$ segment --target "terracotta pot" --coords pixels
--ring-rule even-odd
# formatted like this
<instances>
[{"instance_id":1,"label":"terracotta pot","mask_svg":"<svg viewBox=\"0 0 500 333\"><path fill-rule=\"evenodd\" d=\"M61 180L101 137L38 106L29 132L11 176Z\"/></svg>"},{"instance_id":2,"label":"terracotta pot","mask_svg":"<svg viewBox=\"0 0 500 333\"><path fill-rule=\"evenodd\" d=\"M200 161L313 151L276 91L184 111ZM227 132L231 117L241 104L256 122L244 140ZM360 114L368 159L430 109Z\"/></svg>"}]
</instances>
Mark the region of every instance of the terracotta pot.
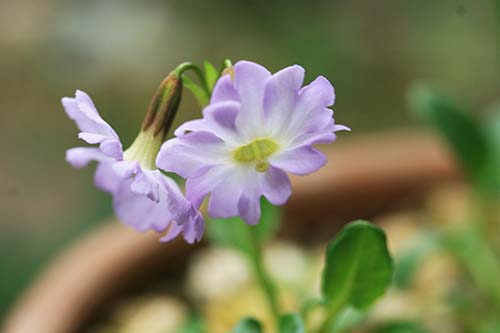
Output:
<instances>
[{"instance_id":1,"label":"terracotta pot","mask_svg":"<svg viewBox=\"0 0 500 333\"><path fill-rule=\"evenodd\" d=\"M318 235L317 229L336 229L343 223L356 218L369 218L401 206L415 205L426 192L440 183L458 179L459 175L449 153L432 134L409 130L359 137L345 138L324 150L329 158L329 164L318 172L306 177L292 177L293 195L286 208L284 231L290 235ZM165 244L158 243L156 234L140 235L114 221L87 234L56 258L52 263L34 282L22 296L7 317L3 333L60 333L77 332L107 302L140 282L159 267L175 269L175 264L181 261L194 248L186 246L182 241Z\"/></svg>"}]
</instances>

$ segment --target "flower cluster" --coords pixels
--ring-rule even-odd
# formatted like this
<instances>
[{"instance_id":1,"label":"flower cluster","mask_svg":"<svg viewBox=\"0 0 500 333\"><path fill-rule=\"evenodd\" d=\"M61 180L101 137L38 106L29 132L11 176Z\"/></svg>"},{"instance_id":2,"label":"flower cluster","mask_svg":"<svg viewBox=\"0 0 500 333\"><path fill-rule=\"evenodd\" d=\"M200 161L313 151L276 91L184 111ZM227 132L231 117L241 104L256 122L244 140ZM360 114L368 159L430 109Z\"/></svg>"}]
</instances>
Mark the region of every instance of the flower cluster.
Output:
<instances>
[{"instance_id":1,"label":"flower cluster","mask_svg":"<svg viewBox=\"0 0 500 333\"><path fill-rule=\"evenodd\" d=\"M198 206L209 193L208 212L210 216L225 218L240 215L249 225L258 223L260 216L260 197L264 196L274 205L284 205L291 193L290 182L286 172L299 175L306 175L319 169L327 162L326 157L312 146L316 144L333 142L336 137L334 132L349 128L334 123L333 112L327 107L333 105L335 97L333 86L322 75L303 88L304 69L297 65L286 68L272 75L267 69L255 63L240 60L234 67L234 75L226 75L219 79L214 89L210 105L203 110L203 118L187 122L176 130L176 138L164 143L158 156L157 165L162 169L176 173L187 179L186 188L188 199Z\"/></svg>"},{"instance_id":2,"label":"flower cluster","mask_svg":"<svg viewBox=\"0 0 500 333\"><path fill-rule=\"evenodd\" d=\"M327 79L321 76L303 88L304 69L297 65L286 68L274 74L256 63L240 61L217 81L209 104L203 111L203 118L187 122L175 130L176 137L163 143L163 137L151 129L144 129L130 148L124 152L118 135L99 115L90 98L83 92L77 90L75 98L63 98L62 102L69 117L74 120L81 131L79 137L90 144L98 144L100 147L81 147L68 150L67 159L74 167L83 167L93 160L98 162L94 180L99 188L112 194L115 212L122 221L140 231L152 229L166 234L161 240L169 241L181 233L188 242L199 240L203 234L204 222L198 210L204 198L208 196L208 213L211 217L224 218L240 215L249 225L258 223L260 216L260 199L262 195L272 204L283 205L292 193L287 173L305 175L318 170L327 162L326 157L312 145L334 142L338 130L349 130L344 126L335 124L332 111L328 107L334 104L334 89ZM186 179L186 197L174 181L160 172L157 168L176 173Z\"/></svg>"}]
</instances>

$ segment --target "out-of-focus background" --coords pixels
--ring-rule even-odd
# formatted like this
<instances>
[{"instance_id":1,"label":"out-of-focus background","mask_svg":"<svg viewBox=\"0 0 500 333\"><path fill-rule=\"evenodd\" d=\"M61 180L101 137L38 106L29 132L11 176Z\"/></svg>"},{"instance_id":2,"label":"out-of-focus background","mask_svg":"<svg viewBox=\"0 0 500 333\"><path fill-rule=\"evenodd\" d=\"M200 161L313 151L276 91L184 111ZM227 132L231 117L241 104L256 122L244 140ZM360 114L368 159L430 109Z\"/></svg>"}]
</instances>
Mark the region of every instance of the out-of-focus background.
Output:
<instances>
[{"instance_id":1,"label":"out-of-focus background","mask_svg":"<svg viewBox=\"0 0 500 333\"><path fill-rule=\"evenodd\" d=\"M98 1L26 0L14 1L0 0L0 319L16 297L52 256L83 232L112 214L109 197L95 188L92 182L93 168L74 170L64 160L65 149L78 145L76 126L65 116L59 100L80 88L90 94L103 117L110 122L126 143L130 143L136 134L152 93L167 72L179 63L187 60L198 62L207 59L219 65L223 58L252 60L264 64L273 71L294 63L300 64L307 69L307 81L322 73L333 82L337 92L336 119L354 129L352 135L413 125L405 101L405 91L412 81L423 79L466 101L471 110L482 109L500 97L500 32L495 2L487 0L467 0L303 1L293 0L248 2L240 0L197 1L123 0ZM197 116L200 110L187 92L178 122Z\"/></svg>"}]
</instances>

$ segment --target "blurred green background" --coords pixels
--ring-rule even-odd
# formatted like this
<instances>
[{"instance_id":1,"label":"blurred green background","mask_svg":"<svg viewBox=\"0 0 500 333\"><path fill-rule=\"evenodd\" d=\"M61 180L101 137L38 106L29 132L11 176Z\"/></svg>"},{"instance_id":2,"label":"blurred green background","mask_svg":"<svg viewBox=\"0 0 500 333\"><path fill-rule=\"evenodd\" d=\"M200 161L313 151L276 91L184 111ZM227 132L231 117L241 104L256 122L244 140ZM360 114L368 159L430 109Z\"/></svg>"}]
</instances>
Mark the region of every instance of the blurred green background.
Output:
<instances>
[{"instance_id":1,"label":"blurred green background","mask_svg":"<svg viewBox=\"0 0 500 333\"><path fill-rule=\"evenodd\" d=\"M74 170L64 160L65 149L79 144L75 126L65 115L60 104L60 97L72 95L77 88L88 92L94 100L102 116L112 124L127 145L136 134L152 93L168 71L181 62L188 60L198 62L206 59L218 64L223 58L253 60L265 65L273 71L294 63L305 66L308 81L322 73L333 82L337 92L336 113L337 120L352 127L356 134L412 125L405 104L405 91L413 80L424 79L465 101L472 110L485 107L500 97L500 36L495 3L489 0L469 0L301 1L294 0L266 1L221 0L213 1L136 1L124 0L102 1L23 0L17 1L0 0L0 307L0 318L31 279L65 246L111 213L110 198L94 188L92 181L93 168ZM197 116L200 110L187 92L178 122Z\"/></svg>"}]
</instances>

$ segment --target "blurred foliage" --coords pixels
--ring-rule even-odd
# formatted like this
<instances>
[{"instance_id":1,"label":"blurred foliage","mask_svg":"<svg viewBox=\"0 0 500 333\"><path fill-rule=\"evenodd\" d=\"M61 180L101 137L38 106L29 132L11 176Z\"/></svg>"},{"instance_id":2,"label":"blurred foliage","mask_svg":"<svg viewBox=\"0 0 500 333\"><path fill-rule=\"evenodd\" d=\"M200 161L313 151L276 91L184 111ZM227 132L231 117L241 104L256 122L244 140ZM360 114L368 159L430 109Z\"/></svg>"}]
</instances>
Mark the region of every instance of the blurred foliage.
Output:
<instances>
[{"instance_id":1,"label":"blurred foliage","mask_svg":"<svg viewBox=\"0 0 500 333\"><path fill-rule=\"evenodd\" d=\"M187 59L198 63L207 58L216 64L224 58L256 60L274 70L297 62L307 68L307 81L322 73L334 83L338 97L335 107L338 122L347 124L359 133L406 125L412 123L405 111L404 93L409 82L423 78L460 96L466 96L473 109L499 97L500 77L498 20L495 14L499 7L488 0L400 1L300 1L296 0L260 1L225 0L205 1L118 0L102 1L22 0L0 2L0 87L1 91L0 106L0 211L0 316L4 313L15 297L52 256L90 227L96 225L112 212L109 197L95 189L92 183L92 168L73 170L64 161L64 150L79 144L74 126L65 116L59 103L60 97L71 95L77 87L91 94L103 117L112 124L126 144L131 142L137 132L150 98L158 84L173 67ZM199 115L199 107L188 93L177 123Z\"/></svg>"}]
</instances>

